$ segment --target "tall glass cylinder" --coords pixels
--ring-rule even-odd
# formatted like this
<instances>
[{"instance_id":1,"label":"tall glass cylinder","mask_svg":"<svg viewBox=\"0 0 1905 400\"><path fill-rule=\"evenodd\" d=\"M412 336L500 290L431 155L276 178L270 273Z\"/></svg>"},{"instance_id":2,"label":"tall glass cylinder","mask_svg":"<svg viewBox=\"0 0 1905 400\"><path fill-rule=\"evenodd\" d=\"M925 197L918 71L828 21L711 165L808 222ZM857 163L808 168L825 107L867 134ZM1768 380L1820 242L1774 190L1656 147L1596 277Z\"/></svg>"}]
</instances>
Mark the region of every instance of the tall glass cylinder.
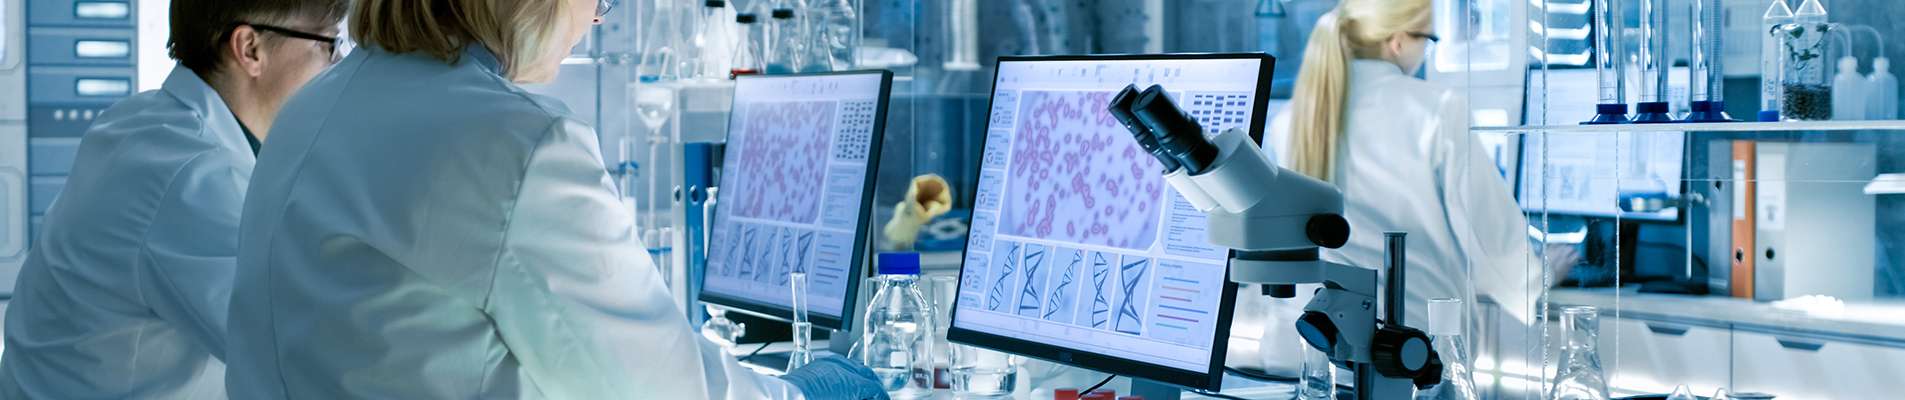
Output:
<instances>
[{"instance_id":1,"label":"tall glass cylinder","mask_svg":"<svg viewBox=\"0 0 1905 400\"><path fill-rule=\"evenodd\" d=\"M793 371L812 362L811 343L812 324L808 318L809 312L807 286L807 271L799 270L789 273L789 285L791 293L792 324L794 348L790 356L787 371Z\"/></svg>"},{"instance_id":2,"label":"tall glass cylinder","mask_svg":"<svg viewBox=\"0 0 1905 400\"><path fill-rule=\"evenodd\" d=\"M1561 359L1548 400L1608 400L1610 396L1605 377L1598 355L1598 309L1590 306L1573 306L1562 309L1561 329L1566 338L1566 343L1561 353Z\"/></svg>"},{"instance_id":3,"label":"tall glass cylinder","mask_svg":"<svg viewBox=\"0 0 1905 400\"><path fill-rule=\"evenodd\" d=\"M1667 72L1671 59L1667 52L1668 34L1668 11L1665 0L1641 0L1641 33L1644 46L1641 56L1642 77L1641 102L1659 102L1668 101L1668 79Z\"/></svg>"},{"instance_id":4,"label":"tall glass cylinder","mask_svg":"<svg viewBox=\"0 0 1905 400\"><path fill-rule=\"evenodd\" d=\"M1691 0L1690 4L1694 21L1691 32L1693 49L1691 53L1690 100L1696 102L1703 101L1720 102L1723 96L1723 76L1721 58L1723 36L1722 25L1722 13L1720 0Z\"/></svg>"},{"instance_id":5,"label":"tall glass cylinder","mask_svg":"<svg viewBox=\"0 0 1905 400\"><path fill-rule=\"evenodd\" d=\"M1627 122L1627 100L1624 58L1625 54L1622 34L1624 27L1619 0L1594 0L1592 5L1594 14L1593 21L1595 64L1599 88L1596 115L1588 124L1618 124Z\"/></svg>"},{"instance_id":6,"label":"tall glass cylinder","mask_svg":"<svg viewBox=\"0 0 1905 400\"><path fill-rule=\"evenodd\" d=\"M1784 94L1781 83L1785 57L1779 32L1782 26L1793 22L1793 13L1786 0L1774 0L1763 16L1760 32L1762 41L1761 58L1761 94L1760 121L1776 121L1780 119L1779 111L1782 107Z\"/></svg>"}]
</instances>

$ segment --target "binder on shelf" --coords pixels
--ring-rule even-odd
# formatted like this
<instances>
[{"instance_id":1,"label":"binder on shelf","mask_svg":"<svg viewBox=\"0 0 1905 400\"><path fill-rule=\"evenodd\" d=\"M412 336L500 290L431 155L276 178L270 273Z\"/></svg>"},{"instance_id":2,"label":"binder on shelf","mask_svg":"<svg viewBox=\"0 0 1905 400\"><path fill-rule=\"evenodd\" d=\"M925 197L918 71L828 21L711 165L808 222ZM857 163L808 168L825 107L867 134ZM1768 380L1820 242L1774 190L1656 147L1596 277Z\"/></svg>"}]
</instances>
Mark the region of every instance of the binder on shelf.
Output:
<instances>
[{"instance_id":1,"label":"binder on shelf","mask_svg":"<svg viewBox=\"0 0 1905 400\"><path fill-rule=\"evenodd\" d=\"M1729 291L1732 297L1750 299L1754 298L1755 276L1754 266L1757 257L1754 253L1757 248L1755 244L1755 213L1757 197L1756 166L1756 143L1750 140L1737 140L1732 143L1731 172L1732 176L1731 221L1731 262L1729 278Z\"/></svg>"}]
</instances>

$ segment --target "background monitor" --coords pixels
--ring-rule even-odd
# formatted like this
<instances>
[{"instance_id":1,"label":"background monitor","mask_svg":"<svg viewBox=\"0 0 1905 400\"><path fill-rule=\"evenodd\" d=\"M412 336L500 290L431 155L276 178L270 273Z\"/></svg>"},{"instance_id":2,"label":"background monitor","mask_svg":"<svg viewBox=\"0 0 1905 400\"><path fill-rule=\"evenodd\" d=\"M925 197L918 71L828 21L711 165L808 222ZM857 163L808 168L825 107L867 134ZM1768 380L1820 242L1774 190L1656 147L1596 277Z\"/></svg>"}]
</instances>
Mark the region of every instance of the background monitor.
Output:
<instances>
[{"instance_id":1,"label":"background monitor","mask_svg":"<svg viewBox=\"0 0 1905 400\"><path fill-rule=\"evenodd\" d=\"M780 319L792 319L789 273L800 270L809 272L809 318L816 326L838 330L848 325L853 314L853 297L867 262L866 249L874 181L873 167L878 166L892 76L887 70L820 74L741 76L736 81L716 209L710 224L708 259L699 300Z\"/></svg>"},{"instance_id":2,"label":"background monitor","mask_svg":"<svg viewBox=\"0 0 1905 400\"><path fill-rule=\"evenodd\" d=\"M1685 134L1676 132L1612 132L1605 133L1557 134L1530 134L1522 137L1521 174L1517 191L1524 210L1574 216L1656 222L1675 222L1681 220L1685 150Z\"/></svg>"},{"instance_id":3,"label":"background monitor","mask_svg":"<svg viewBox=\"0 0 1905 400\"><path fill-rule=\"evenodd\" d=\"M1197 55L1002 57L998 63L974 200L974 209L949 336L952 341L1111 373L1198 388L1214 389L1219 386L1236 285L1227 282L1227 249L1207 242L1205 217L1165 183L1160 164L1137 146L1130 133L1105 111L1110 98L1127 84L1161 84L1212 134L1241 127L1261 141L1273 59L1260 53Z\"/></svg>"}]
</instances>

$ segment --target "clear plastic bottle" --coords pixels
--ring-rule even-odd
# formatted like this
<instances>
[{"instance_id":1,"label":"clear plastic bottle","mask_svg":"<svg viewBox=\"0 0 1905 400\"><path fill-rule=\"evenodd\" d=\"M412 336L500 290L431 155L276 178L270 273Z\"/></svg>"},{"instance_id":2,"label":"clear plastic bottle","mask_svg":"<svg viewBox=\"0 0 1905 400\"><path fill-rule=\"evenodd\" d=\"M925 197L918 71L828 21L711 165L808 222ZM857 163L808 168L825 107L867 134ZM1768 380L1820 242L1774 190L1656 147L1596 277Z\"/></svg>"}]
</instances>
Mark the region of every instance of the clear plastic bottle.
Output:
<instances>
[{"instance_id":1,"label":"clear plastic bottle","mask_svg":"<svg viewBox=\"0 0 1905 400\"><path fill-rule=\"evenodd\" d=\"M1426 390L1419 391L1415 398L1419 400L1479 400L1473 378L1462 333L1465 322L1464 318L1466 311L1463 300L1451 298L1438 298L1430 300L1428 304L1429 328L1427 332L1432 336L1432 347L1444 365L1441 383Z\"/></svg>"},{"instance_id":2,"label":"clear plastic bottle","mask_svg":"<svg viewBox=\"0 0 1905 400\"><path fill-rule=\"evenodd\" d=\"M1598 309L1590 306L1571 306L1562 309L1561 329L1566 337L1566 344L1562 350L1557 372L1548 400L1610 400L1605 374L1598 356Z\"/></svg>"},{"instance_id":3,"label":"clear plastic bottle","mask_svg":"<svg viewBox=\"0 0 1905 400\"><path fill-rule=\"evenodd\" d=\"M730 60L735 37L733 30L735 18L728 8L726 0L705 0L701 8L694 40L700 57L697 61L695 76L704 79L722 79L727 77L731 67Z\"/></svg>"},{"instance_id":4,"label":"clear plastic bottle","mask_svg":"<svg viewBox=\"0 0 1905 400\"><path fill-rule=\"evenodd\" d=\"M860 350L863 363L873 370L891 396L897 398L915 398L930 395L933 385L932 377L934 340L931 334L934 324L930 305L917 287L919 268L918 254L913 253L901 254L882 254L879 258L879 276L875 278L878 290L868 305L864 320L865 330L861 338Z\"/></svg>"},{"instance_id":5,"label":"clear plastic bottle","mask_svg":"<svg viewBox=\"0 0 1905 400\"><path fill-rule=\"evenodd\" d=\"M731 60L729 73L730 77L756 74L760 73L763 67L761 63L762 57L763 42L767 39L764 28L759 19L761 15L751 12L741 12L736 14L735 20L737 27L737 40Z\"/></svg>"},{"instance_id":6,"label":"clear plastic bottle","mask_svg":"<svg viewBox=\"0 0 1905 400\"><path fill-rule=\"evenodd\" d=\"M1779 32L1782 26L1793 22L1793 11L1785 0L1774 0L1763 15L1761 33L1762 38L1761 83L1761 94L1760 121L1780 121L1780 109L1783 103L1783 92L1781 83L1785 57Z\"/></svg>"},{"instance_id":7,"label":"clear plastic bottle","mask_svg":"<svg viewBox=\"0 0 1905 400\"><path fill-rule=\"evenodd\" d=\"M801 39L806 36L804 28L797 17L794 5L790 0L777 0L770 6L768 23L766 32L770 37L764 59L765 72L771 74L781 74L797 72L802 68L806 50L805 41Z\"/></svg>"},{"instance_id":8,"label":"clear plastic bottle","mask_svg":"<svg viewBox=\"0 0 1905 400\"><path fill-rule=\"evenodd\" d=\"M812 58L812 71L842 71L851 69L855 63L855 52L859 45L860 19L854 0L811 0L807 12L809 31L813 33Z\"/></svg>"}]
</instances>

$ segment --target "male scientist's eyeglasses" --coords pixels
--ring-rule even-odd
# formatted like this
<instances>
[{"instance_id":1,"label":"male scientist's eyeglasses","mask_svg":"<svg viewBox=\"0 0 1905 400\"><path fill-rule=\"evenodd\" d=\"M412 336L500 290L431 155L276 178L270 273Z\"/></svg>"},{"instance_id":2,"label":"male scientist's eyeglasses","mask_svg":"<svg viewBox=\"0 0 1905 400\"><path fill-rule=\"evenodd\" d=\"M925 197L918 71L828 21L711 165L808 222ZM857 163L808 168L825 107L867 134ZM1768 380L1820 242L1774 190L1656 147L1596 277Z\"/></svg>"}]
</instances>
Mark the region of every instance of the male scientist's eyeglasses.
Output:
<instances>
[{"instance_id":1,"label":"male scientist's eyeglasses","mask_svg":"<svg viewBox=\"0 0 1905 400\"><path fill-rule=\"evenodd\" d=\"M599 18L603 17L617 5L618 0L598 0L595 16Z\"/></svg>"},{"instance_id":2,"label":"male scientist's eyeglasses","mask_svg":"<svg viewBox=\"0 0 1905 400\"><path fill-rule=\"evenodd\" d=\"M258 31L268 32L292 38L319 42L326 45L330 55L329 61L334 64L340 61L349 51L348 44L340 38L311 33L288 28L262 24L240 23L234 25L233 29L239 26L249 26Z\"/></svg>"}]
</instances>

